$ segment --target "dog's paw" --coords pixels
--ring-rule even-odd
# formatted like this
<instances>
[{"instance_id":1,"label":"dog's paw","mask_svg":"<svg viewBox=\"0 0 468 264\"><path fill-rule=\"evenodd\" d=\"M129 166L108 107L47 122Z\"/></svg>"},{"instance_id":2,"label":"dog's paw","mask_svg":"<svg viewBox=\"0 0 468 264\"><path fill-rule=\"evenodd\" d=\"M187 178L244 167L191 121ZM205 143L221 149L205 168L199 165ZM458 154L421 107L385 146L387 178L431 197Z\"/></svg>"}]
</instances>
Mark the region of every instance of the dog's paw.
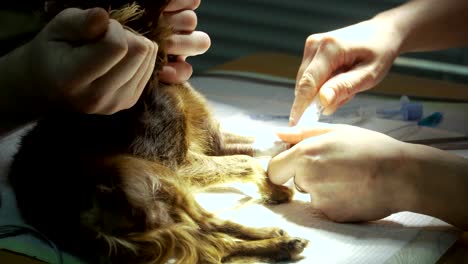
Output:
<instances>
[{"instance_id":1,"label":"dog's paw","mask_svg":"<svg viewBox=\"0 0 468 264\"><path fill-rule=\"evenodd\" d=\"M281 262L279 261L297 260L301 258L300 255L308 245L308 240L307 240L300 238L285 238L284 241L279 244L279 249L277 254L275 257L274 261Z\"/></svg>"},{"instance_id":2,"label":"dog's paw","mask_svg":"<svg viewBox=\"0 0 468 264\"><path fill-rule=\"evenodd\" d=\"M293 198L294 192L293 190L285 186L279 185L275 185L272 183L270 183L268 189L263 191L262 194L262 203L267 204L273 205L278 204L290 202Z\"/></svg>"},{"instance_id":3,"label":"dog's paw","mask_svg":"<svg viewBox=\"0 0 468 264\"><path fill-rule=\"evenodd\" d=\"M268 227L263 229L270 234L269 235L268 239L269 238L284 237L288 237L288 233L282 229L274 227Z\"/></svg>"},{"instance_id":4,"label":"dog's paw","mask_svg":"<svg viewBox=\"0 0 468 264\"><path fill-rule=\"evenodd\" d=\"M290 148L291 144L284 142L279 140L266 143L259 141L259 139L255 139L257 140L253 143L254 155L254 157L273 157L282 152Z\"/></svg>"}]
</instances>

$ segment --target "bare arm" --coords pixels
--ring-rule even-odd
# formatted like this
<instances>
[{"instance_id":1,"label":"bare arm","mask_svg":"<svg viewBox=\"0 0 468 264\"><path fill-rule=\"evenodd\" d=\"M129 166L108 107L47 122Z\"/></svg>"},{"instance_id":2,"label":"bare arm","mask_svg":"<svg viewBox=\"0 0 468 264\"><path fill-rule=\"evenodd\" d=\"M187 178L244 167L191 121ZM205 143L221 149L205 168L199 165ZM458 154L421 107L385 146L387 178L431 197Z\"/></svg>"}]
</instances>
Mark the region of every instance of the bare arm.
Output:
<instances>
[{"instance_id":1,"label":"bare arm","mask_svg":"<svg viewBox=\"0 0 468 264\"><path fill-rule=\"evenodd\" d=\"M425 51L445 49L447 48L464 46L468 44L468 31L466 27L468 20L468 1L460 0L413 0L405 4L377 15L374 19L382 19L394 24L396 30L401 36L402 41L400 49L400 53L416 51Z\"/></svg>"},{"instance_id":2,"label":"bare arm","mask_svg":"<svg viewBox=\"0 0 468 264\"><path fill-rule=\"evenodd\" d=\"M409 144L406 148L406 154L410 162L408 166L409 167L408 174L411 199L400 201L399 211L411 211L437 217L464 230L468 230L468 211L467 207L468 197L468 159L457 156L450 153L426 146Z\"/></svg>"},{"instance_id":3,"label":"bare arm","mask_svg":"<svg viewBox=\"0 0 468 264\"><path fill-rule=\"evenodd\" d=\"M393 9L383 12L368 20L343 28L328 32L310 35L306 40L303 59L296 78L295 99L291 110L290 125L296 124L304 111L317 94L321 103L325 108L324 114L331 114L348 101L357 93L373 88L386 76L396 57L402 53L416 51L425 51L464 46L468 44L468 31L466 27L468 14L468 1L460 0L414 0Z\"/></svg>"},{"instance_id":4,"label":"bare arm","mask_svg":"<svg viewBox=\"0 0 468 264\"><path fill-rule=\"evenodd\" d=\"M26 70L20 62L25 61L26 57L22 47L11 52L0 58L0 118L1 122L0 131L0 135L10 131L38 117L44 106L37 105L44 99L36 97L38 94L28 85L29 81L29 77Z\"/></svg>"}]
</instances>

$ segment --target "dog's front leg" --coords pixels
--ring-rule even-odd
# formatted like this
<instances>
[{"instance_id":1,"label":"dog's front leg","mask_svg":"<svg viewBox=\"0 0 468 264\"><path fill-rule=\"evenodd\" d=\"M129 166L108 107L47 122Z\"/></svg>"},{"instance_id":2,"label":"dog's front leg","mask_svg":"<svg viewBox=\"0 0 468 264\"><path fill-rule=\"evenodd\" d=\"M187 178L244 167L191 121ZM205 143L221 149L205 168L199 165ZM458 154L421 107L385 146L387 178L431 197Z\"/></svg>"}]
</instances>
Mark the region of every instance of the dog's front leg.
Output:
<instances>
[{"instance_id":1,"label":"dog's front leg","mask_svg":"<svg viewBox=\"0 0 468 264\"><path fill-rule=\"evenodd\" d=\"M293 191L286 187L273 184L268 178L264 169L258 159L245 155L219 156L211 156L189 153L187 163L179 169L178 174L182 176L191 186L196 186L201 188L216 185L226 184L236 182L254 183L258 186L261 197L263 203L274 204L288 202L292 199Z\"/></svg>"}]
</instances>

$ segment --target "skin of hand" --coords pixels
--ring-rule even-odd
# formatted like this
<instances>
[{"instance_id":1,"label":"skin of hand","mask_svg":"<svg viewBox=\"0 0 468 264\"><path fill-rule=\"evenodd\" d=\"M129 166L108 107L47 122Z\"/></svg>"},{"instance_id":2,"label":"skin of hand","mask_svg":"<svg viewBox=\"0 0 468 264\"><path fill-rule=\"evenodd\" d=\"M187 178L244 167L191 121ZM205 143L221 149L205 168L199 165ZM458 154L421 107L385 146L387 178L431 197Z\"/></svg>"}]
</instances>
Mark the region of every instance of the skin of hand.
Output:
<instances>
[{"instance_id":1,"label":"skin of hand","mask_svg":"<svg viewBox=\"0 0 468 264\"><path fill-rule=\"evenodd\" d=\"M347 27L326 33L310 35L306 41L303 60L300 66L296 80L295 99L291 110L290 125L295 125L307 107L318 93L321 104L325 107L324 114L331 114L348 101L358 92L369 89L378 84L386 75L394 60L399 54L407 52L438 50L453 47L460 47L468 44L468 34L461 33L466 26L466 18L468 14L468 2L457 0L411 0L402 5L378 14L372 19Z\"/></svg>"},{"instance_id":2,"label":"skin of hand","mask_svg":"<svg viewBox=\"0 0 468 264\"><path fill-rule=\"evenodd\" d=\"M104 9L96 8L85 10L70 8L61 12L47 24L41 32L31 41L22 47L26 69L26 76L29 76L30 82L24 86L34 90L30 93L37 95L39 99L76 110L82 112L96 114L111 114L123 109L129 108L135 104L152 73L158 48L156 44L123 28L121 24L110 18Z\"/></svg>"},{"instance_id":3,"label":"skin of hand","mask_svg":"<svg viewBox=\"0 0 468 264\"><path fill-rule=\"evenodd\" d=\"M186 57L199 55L205 53L209 48L211 44L209 36L205 33L200 31L195 31L197 24L197 17L194 10L199 7L201 0L172 0L163 12L168 21L173 27L175 34L170 37L168 44L168 54L175 55L176 59L168 63L159 74L161 80L171 83L180 83L188 80L192 74L192 66L186 62Z\"/></svg>"},{"instance_id":4,"label":"skin of hand","mask_svg":"<svg viewBox=\"0 0 468 264\"><path fill-rule=\"evenodd\" d=\"M59 106L90 114L112 114L118 111L129 108L136 103L153 71L158 45L125 29L117 21L110 19L105 9L97 8L85 10L70 8L61 12L46 25L32 41L20 47L3 58L4 68L11 68L2 72L10 72L12 77L3 77L2 82L7 88L1 92L7 96L13 96L27 105L16 111L26 112L30 107L32 112L40 112L45 109ZM209 46L209 38L206 34L194 31L197 21L194 9L199 6L200 0L173 0L166 8L164 14L175 30L169 41L168 48L170 53L176 55L177 60L165 66L160 75L161 80L170 83L186 81L192 73L192 68L184 59L205 52ZM2 103L2 112L14 112L18 107L8 102Z\"/></svg>"},{"instance_id":5,"label":"skin of hand","mask_svg":"<svg viewBox=\"0 0 468 264\"><path fill-rule=\"evenodd\" d=\"M347 125L334 125L320 128L307 128L293 127L277 133L283 141L295 144L292 148L277 155L270 162L267 173L274 184L283 184L294 176L295 184L310 194L312 207L320 210L332 220L340 222L349 222L377 220L401 211L411 211L435 216L465 230L468 228L468 214L465 207L468 197L468 160L431 147L406 143L397 140L380 133Z\"/></svg>"},{"instance_id":6,"label":"skin of hand","mask_svg":"<svg viewBox=\"0 0 468 264\"><path fill-rule=\"evenodd\" d=\"M320 102L324 108L323 114L331 114L348 101L358 92L369 89L374 86L384 78L398 54L398 47L400 41L391 24L381 22L377 20L369 20L347 27L325 33L311 35L306 40L303 57L296 79L295 96L290 116L290 125L295 125L316 95L319 96Z\"/></svg>"}]
</instances>

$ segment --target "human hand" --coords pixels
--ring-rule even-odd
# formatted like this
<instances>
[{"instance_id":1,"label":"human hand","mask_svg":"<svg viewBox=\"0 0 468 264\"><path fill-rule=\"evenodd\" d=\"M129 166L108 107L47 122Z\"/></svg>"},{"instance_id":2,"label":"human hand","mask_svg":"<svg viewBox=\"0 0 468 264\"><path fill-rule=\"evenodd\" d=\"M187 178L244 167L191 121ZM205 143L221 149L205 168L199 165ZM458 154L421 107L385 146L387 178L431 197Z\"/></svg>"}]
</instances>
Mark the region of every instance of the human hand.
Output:
<instances>
[{"instance_id":1,"label":"human hand","mask_svg":"<svg viewBox=\"0 0 468 264\"><path fill-rule=\"evenodd\" d=\"M348 101L357 93L371 88L381 81L387 73L396 57L399 53L398 49L402 40L397 31L390 24L375 18L351 26L321 34L315 34L308 37L305 44L303 59L296 78L295 97L290 116L290 125L295 125L314 98L318 94L321 103L324 108L324 114L328 115L334 113L337 109Z\"/></svg>"},{"instance_id":2,"label":"human hand","mask_svg":"<svg viewBox=\"0 0 468 264\"><path fill-rule=\"evenodd\" d=\"M84 10L70 8L61 12L47 24L43 30L29 43L24 47L26 51L24 56L30 66L27 76L30 76L31 83L26 85L37 89L30 94L45 96L47 101L56 104L61 104L81 112L100 114L111 114L123 109L129 108L135 104L149 79L153 71L158 48L157 44L143 37L136 35L122 27L117 21L110 19L106 11L99 8ZM179 54L177 61L170 63L163 68L160 76L161 80L169 83L186 81L192 73L191 66L184 61L186 56L198 54L204 52L209 45L209 38L204 33L192 32L196 25L196 17L193 11L200 3L196 0L185 1L181 0L173 0L166 9L169 22L179 34L174 34L169 41L168 49L170 54Z\"/></svg>"},{"instance_id":3,"label":"human hand","mask_svg":"<svg viewBox=\"0 0 468 264\"><path fill-rule=\"evenodd\" d=\"M192 74L192 66L185 61L188 56L193 56L205 53L210 46L210 38L205 32L195 31L197 24L197 17L194 11L200 4L200 0L172 0L163 12L168 21L173 27L175 34L171 36L168 42L168 53L175 56L175 61L172 61L165 65L159 75L161 80L171 83L180 83L188 80Z\"/></svg>"},{"instance_id":4,"label":"human hand","mask_svg":"<svg viewBox=\"0 0 468 264\"><path fill-rule=\"evenodd\" d=\"M410 184L406 183L405 159L404 152L406 144L382 134L361 128L345 125L335 125L321 128L291 128L277 134L282 140L296 145L274 157L269 163L268 172L271 181L276 184L282 184L294 177L295 184L311 196L311 205L320 210L332 220L341 222L346 221L361 221L381 219L391 214L402 210L401 202L412 203L412 193L409 189Z\"/></svg>"},{"instance_id":5,"label":"human hand","mask_svg":"<svg viewBox=\"0 0 468 264\"><path fill-rule=\"evenodd\" d=\"M78 111L87 113L110 114L133 106L136 102L152 74L158 49L157 45L146 38L138 36L123 28L121 24L110 18L104 9L96 8L85 10L70 8L61 12L47 24L39 34L30 42L23 47L29 71L26 76L30 76L31 83L27 86L35 90L30 94L41 95L47 98L39 98L52 103L72 108Z\"/></svg>"}]
</instances>

